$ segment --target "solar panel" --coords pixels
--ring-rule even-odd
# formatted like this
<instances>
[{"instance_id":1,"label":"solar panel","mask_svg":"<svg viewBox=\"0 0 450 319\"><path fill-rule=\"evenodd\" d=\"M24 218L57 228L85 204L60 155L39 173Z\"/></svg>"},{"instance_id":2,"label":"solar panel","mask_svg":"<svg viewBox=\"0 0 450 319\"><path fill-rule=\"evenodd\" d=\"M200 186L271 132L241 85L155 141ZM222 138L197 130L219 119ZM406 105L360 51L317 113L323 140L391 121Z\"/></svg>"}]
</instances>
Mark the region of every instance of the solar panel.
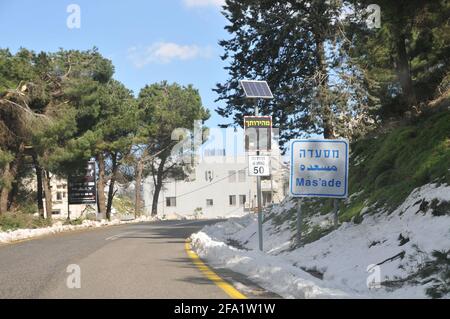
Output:
<instances>
[{"instance_id":1,"label":"solar panel","mask_svg":"<svg viewBox=\"0 0 450 319\"><path fill-rule=\"evenodd\" d=\"M241 79L240 84L244 91L246 97L249 98L255 98L272 99L273 97L272 93L266 81L243 80L242 80Z\"/></svg>"}]
</instances>

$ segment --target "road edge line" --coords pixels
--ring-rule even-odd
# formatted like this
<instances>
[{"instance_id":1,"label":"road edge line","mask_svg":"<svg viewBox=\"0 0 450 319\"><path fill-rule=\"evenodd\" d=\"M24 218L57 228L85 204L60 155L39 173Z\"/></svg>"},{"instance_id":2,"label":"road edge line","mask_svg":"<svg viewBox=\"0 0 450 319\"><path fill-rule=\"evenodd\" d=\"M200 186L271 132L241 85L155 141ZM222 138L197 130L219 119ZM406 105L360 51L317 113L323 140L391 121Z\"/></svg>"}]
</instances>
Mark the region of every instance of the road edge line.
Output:
<instances>
[{"instance_id":1,"label":"road edge line","mask_svg":"<svg viewBox=\"0 0 450 319\"><path fill-rule=\"evenodd\" d=\"M234 287L219 276L209 267L205 264L197 254L193 251L191 247L190 241L188 238L185 243L185 249L187 254L191 259L192 261L203 274L216 285L224 291L229 296L234 299L249 299L245 295L240 292Z\"/></svg>"}]
</instances>

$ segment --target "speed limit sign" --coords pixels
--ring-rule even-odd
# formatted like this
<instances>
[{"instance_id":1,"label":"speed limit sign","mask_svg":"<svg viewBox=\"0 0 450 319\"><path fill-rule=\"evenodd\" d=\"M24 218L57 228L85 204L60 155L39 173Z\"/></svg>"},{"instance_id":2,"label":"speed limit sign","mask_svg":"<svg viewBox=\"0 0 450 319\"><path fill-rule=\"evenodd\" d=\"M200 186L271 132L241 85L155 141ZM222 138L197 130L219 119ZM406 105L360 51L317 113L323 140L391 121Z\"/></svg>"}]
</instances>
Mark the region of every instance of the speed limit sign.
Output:
<instances>
[{"instance_id":1,"label":"speed limit sign","mask_svg":"<svg viewBox=\"0 0 450 319\"><path fill-rule=\"evenodd\" d=\"M249 156L249 176L270 176L270 157L268 156Z\"/></svg>"}]
</instances>

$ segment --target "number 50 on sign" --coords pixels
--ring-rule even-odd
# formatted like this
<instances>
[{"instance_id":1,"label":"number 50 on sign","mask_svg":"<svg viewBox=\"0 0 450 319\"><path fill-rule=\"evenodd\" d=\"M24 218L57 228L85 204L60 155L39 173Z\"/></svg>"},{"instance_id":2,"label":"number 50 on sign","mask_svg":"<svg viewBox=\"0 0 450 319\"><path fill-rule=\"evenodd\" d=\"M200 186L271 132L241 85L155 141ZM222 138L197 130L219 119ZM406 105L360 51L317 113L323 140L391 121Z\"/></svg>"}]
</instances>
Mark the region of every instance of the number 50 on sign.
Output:
<instances>
[{"instance_id":1,"label":"number 50 on sign","mask_svg":"<svg viewBox=\"0 0 450 319\"><path fill-rule=\"evenodd\" d=\"M270 157L268 156L249 156L249 176L270 176Z\"/></svg>"}]
</instances>

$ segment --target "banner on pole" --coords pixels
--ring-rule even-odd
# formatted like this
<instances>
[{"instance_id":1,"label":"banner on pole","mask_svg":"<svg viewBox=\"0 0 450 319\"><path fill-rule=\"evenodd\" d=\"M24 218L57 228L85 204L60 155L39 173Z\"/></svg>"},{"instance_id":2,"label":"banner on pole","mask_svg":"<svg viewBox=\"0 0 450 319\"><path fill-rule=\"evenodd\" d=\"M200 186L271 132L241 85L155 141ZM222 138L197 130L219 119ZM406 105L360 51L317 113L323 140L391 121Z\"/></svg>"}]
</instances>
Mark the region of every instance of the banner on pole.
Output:
<instances>
[{"instance_id":1,"label":"banner on pole","mask_svg":"<svg viewBox=\"0 0 450 319\"><path fill-rule=\"evenodd\" d=\"M272 127L272 116L244 116L244 125L245 147L245 152L260 151L271 151Z\"/></svg>"}]
</instances>

